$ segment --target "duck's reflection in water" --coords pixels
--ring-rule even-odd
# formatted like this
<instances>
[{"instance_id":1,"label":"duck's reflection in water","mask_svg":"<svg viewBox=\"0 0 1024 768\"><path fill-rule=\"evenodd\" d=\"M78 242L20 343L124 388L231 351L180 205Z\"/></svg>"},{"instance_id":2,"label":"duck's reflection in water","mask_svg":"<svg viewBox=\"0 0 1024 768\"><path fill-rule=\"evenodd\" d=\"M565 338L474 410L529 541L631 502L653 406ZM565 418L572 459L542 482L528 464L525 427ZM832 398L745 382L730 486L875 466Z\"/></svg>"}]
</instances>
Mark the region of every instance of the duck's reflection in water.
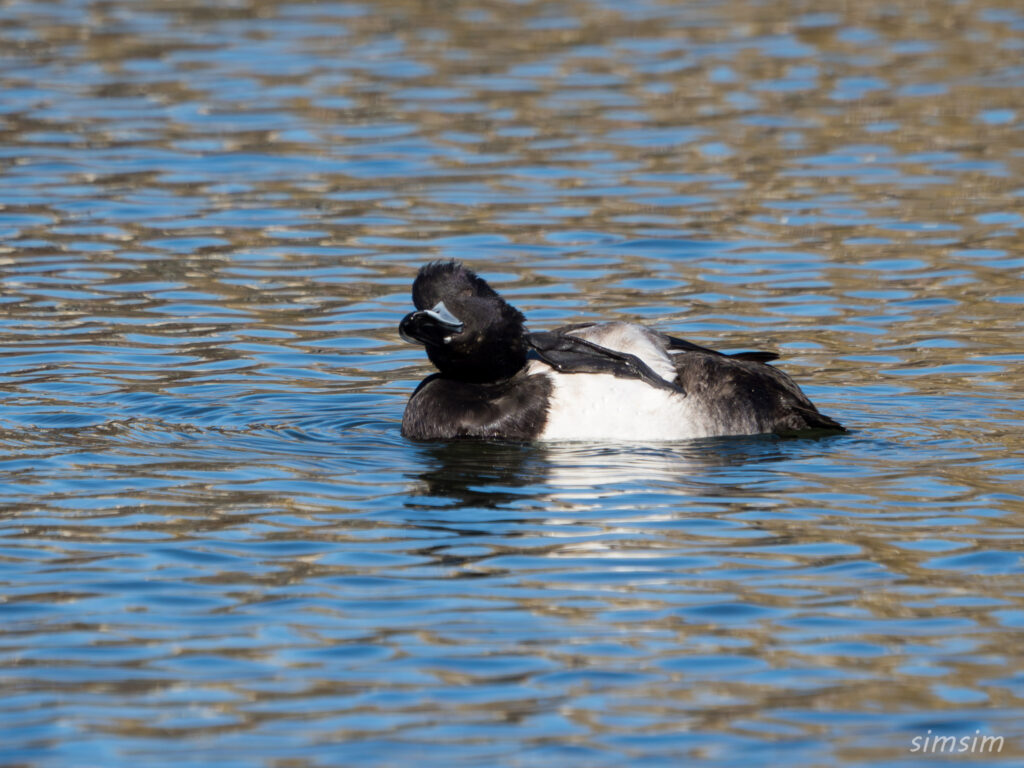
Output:
<instances>
[{"instance_id":1,"label":"duck's reflection in water","mask_svg":"<svg viewBox=\"0 0 1024 768\"><path fill-rule=\"evenodd\" d=\"M682 567L681 561L664 561L688 552L712 520L746 509L752 493L746 484L753 476L764 476L765 465L791 459L799 441L784 441L771 437L702 440L651 445L582 443L497 443L472 441L415 444L422 470L414 476L414 487L406 502L406 524L443 536L422 551L450 569L454 578L491 576L506 572L511 557L536 577L564 581L568 574L590 573L597 579L611 567L618 585L630 572L647 584L663 569ZM731 530L747 528L749 522L721 524Z\"/></svg>"},{"instance_id":2,"label":"duck's reflection in water","mask_svg":"<svg viewBox=\"0 0 1024 768\"><path fill-rule=\"evenodd\" d=\"M589 443L507 443L475 441L418 444L424 470L416 476L419 495L447 501L456 509L469 506L496 509L526 499L550 503L561 511L576 504L584 506L622 493L653 491L680 496L732 494L730 476L741 486L743 472L729 471L792 458L792 452L808 440L782 440L769 436L736 438L719 438L650 445Z\"/></svg>"}]
</instances>

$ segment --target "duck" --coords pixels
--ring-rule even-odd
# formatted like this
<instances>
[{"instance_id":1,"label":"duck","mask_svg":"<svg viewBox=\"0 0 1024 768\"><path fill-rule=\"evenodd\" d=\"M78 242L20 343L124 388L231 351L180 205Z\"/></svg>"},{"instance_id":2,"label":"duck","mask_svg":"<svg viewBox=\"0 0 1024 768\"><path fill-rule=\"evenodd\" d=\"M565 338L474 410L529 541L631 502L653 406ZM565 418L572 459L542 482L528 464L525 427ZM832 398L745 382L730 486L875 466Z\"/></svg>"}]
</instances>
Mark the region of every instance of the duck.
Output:
<instances>
[{"instance_id":1,"label":"duck","mask_svg":"<svg viewBox=\"0 0 1024 768\"><path fill-rule=\"evenodd\" d=\"M769 364L779 355L761 351L726 354L636 323L620 321L577 323L548 331L528 332L525 317L469 267L455 260L423 264L412 285L413 310L398 323L402 340L422 345L435 370L414 389L403 414L401 434L414 442L471 439L526 441L668 441L727 436L768 434L795 436L846 432L840 423L819 411L788 375Z\"/></svg>"}]
</instances>

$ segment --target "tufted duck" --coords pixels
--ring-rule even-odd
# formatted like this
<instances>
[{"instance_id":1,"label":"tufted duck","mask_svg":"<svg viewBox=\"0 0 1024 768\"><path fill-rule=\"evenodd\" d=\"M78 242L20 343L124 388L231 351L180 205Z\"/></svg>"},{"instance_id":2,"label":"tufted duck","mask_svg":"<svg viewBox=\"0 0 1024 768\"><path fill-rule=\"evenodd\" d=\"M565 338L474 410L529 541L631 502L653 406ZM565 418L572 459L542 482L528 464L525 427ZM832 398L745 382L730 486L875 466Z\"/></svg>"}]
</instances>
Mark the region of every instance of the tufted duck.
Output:
<instances>
[{"instance_id":1,"label":"tufted duck","mask_svg":"<svg viewBox=\"0 0 1024 768\"><path fill-rule=\"evenodd\" d=\"M415 309L398 326L403 340L423 344L430 360L439 371L419 383L404 412L402 435L417 440L480 438L523 440L627 440L650 441L767 433L784 435L846 431L838 422L820 413L788 375L767 364L778 356L764 351L728 355L628 322L608 322L571 325L546 332L527 333L524 317L478 276L458 262L431 262L421 268L412 288Z\"/></svg>"}]
</instances>

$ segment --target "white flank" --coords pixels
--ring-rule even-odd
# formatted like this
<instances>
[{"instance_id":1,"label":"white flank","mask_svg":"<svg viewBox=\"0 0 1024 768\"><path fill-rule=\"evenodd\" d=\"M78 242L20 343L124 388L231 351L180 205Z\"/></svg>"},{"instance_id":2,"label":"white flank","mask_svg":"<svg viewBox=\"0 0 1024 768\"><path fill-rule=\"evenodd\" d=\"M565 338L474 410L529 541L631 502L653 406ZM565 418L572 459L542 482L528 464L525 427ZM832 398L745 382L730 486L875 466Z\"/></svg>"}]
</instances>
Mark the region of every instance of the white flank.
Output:
<instances>
[{"instance_id":1,"label":"white flank","mask_svg":"<svg viewBox=\"0 0 1024 768\"><path fill-rule=\"evenodd\" d=\"M695 408L688 398L650 385L638 379L618 378L609 374L560 374L538 360L531 363L531 374L548 374L553 384L547 422L539 439L552 441L583 440L659 441L687 439L718 434L706 420L700 408Z\"/></svg>"},{"instance_id":2,"label":"white flank","mask_svg":"<svg viewBox=\"0 0 1024 768\"><path fill-rule=\"evenodd\" d=\"M558 373L541 361L532 361L529 370L530 375L548 374L553 384L547 422L539 439L555 441L582 440L660 441L689 439L727 434L725 425L720 424L693 398L655 387L638 379L619 378L610 374ZM583 328L570 333L616 351L631 353L642 359L653 371L669 382L676 377L675 365L655 334L643 326L613 321Z\"/></svg>"}]
</instances>

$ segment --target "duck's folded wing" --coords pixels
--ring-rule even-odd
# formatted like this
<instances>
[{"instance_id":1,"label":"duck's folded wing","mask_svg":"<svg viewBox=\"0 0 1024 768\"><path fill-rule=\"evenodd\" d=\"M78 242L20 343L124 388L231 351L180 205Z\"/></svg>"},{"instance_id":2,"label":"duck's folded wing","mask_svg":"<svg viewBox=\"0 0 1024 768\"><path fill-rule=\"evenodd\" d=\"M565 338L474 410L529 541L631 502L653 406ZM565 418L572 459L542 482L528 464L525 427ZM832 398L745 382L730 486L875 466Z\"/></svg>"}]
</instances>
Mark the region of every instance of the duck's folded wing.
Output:
<instances>
[{"instance_id":1,"label":"duck's folded wing","mask_svg":"<svg viewBox=\"0 0 1024 768\"><path fill-rule=\"evenodd\" d=\"M527 343L539 359L561 373L571 374L575 373L610 374L617 377L639 379L653 386L685 395L685 391L676 383L665 380L636 355L615 351L581 338L556 331L527 333Z\"/></svg>"}]
</instances>

